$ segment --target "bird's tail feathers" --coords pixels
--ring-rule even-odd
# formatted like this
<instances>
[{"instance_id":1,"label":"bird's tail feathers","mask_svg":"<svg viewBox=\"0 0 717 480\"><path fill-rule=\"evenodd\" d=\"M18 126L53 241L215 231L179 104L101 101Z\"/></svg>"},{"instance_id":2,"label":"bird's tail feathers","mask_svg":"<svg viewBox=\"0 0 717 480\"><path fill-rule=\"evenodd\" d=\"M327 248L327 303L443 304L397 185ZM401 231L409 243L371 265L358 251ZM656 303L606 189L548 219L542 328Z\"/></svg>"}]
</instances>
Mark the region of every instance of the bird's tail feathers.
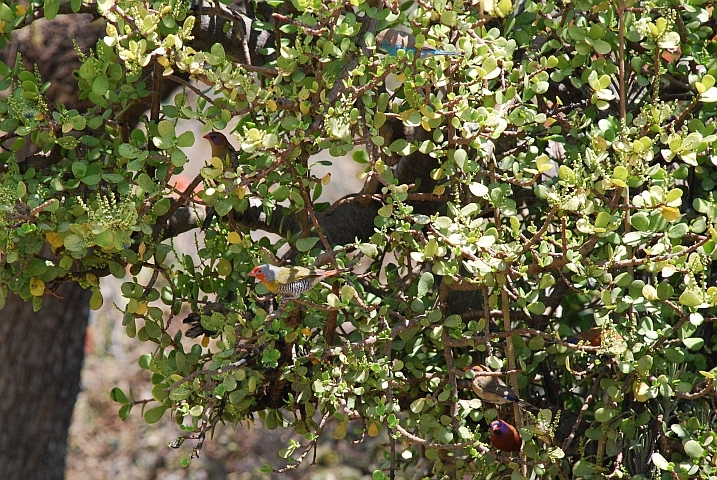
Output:
<instances>
[{"instance_id":1,"label":"bird's tail feathers","mask_svg":"<svg viewBox=\"0 0 717 480\"><path fill-rule=\"evenodd\" d=\"M324 270L325 276L328 277L339 275L348 272L352 271L352 269L350 268L341 268L343 269L338 269Z\"/></svg>"}]
</instances>

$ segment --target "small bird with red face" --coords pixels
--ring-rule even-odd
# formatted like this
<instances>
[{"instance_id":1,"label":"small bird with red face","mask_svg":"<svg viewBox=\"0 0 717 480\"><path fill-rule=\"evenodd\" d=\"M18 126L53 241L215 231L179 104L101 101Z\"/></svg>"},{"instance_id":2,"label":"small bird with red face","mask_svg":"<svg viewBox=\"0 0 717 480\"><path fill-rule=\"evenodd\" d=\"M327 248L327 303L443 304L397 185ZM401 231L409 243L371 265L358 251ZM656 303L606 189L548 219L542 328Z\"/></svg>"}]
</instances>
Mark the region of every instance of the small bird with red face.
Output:
<instances>
[{"instance_id":1,"label":"small bird with red face","mask_svg":"<svg viewBox=\"0 0 717 480\"><path fill-rule=\"evenodd\" d=\"M283 295L290 299L295 298L310 289L325 278L339 274L339 270L333 270L311 269L299 266L293 266L279 267L268 264L264 264L254 268L248 275L256 278L263 282L269 291L273 293Z\"/></svg>"},{"instance_id":2,"label":"small bird with red face","mask_svg":"<svg viewBox=\"0 0 717 480\"><path fill-rule=\"evenodd\" d=\"M516 428L512 425L502 420L495 420L490 425L491 432L490 437L490 441L494 448L507 452L516 452L520 451L522 444L522 440Z\"/></svg>"},{"instance_id":3,"label":"small bird with red face","mask_svg":"<svg viewBox=\"0 0 717 480\"><path fill-rule=\"evenodd\" d=\"M537 410L534 406L520 399L513 391L503 380L496 376L486 375L483 374L492 372L488 368L481 365L471 367L475 375L472 381L472 387L475 393L481 398L491 403L498 404L518 403L522 407Z\"/></svg>"}]
</instances>

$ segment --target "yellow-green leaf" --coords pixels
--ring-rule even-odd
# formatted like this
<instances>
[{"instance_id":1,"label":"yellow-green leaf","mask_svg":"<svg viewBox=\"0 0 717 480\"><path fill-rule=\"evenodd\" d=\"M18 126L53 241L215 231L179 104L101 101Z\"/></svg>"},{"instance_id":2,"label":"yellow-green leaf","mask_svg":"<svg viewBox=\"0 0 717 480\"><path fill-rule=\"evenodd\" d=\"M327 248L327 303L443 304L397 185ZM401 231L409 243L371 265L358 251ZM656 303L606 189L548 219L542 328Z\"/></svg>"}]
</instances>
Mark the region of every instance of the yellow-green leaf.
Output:
<instances>
[{"instance_id":1,"label":"yellow-green leaf","mask_svg":"<svg viewBox=\"0 0 717 480\"><path fill-rule=\"evenodd\" d=\"M30 281L30 291L31 295L38 297L44 295L45 285L43 281L33 276Z\"/></svg>"},{"instance_id":2,"label":"yellow-green leaf","mask_svg":"<svg viewBox=\"0 0 717 480\"><path fill-rule=\"evenodd\" d=\"M336 427L333 432L332 435L333 438L339 440L343 439L346 435L347 431L347 427L346 422L340 422Z\"/></svg>"},{"instance_id":3,"label":"yellow-green leaf","mask_svg":"<svg viewBox=\"0 0 717 480\"><path fill-rule=\"evenodd\" d=\"M98 290L93 291L89 304L91 310L98 310L102 307L103 303L103 297L101 292L98 288Z\"/></svg>"},{"instance_id":4,"label":"yellow-green leaf","mask_svg":"<svg viewBox=\"0 0 717 480\"><path fill-rule=\"evenodd\" d=\"M673 207L664 206L660 208L661 215L662 213L663 218L669 222L674 222L679 220L681 216L679 210Z\"/></svg>"}]
</instances>

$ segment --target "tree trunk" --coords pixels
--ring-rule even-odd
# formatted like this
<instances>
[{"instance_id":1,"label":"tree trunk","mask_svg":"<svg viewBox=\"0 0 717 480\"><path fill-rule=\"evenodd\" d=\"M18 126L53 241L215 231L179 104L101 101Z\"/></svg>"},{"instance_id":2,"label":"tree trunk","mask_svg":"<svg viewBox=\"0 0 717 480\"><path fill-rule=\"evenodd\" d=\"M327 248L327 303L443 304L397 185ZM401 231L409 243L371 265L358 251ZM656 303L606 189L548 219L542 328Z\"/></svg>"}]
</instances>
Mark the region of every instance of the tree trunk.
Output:
<instances>
[{"instance_id":1,"label":"tree trunk","mask_svg":"<svg viewBox=\"0 0 717 480\"><path fill-rule=\"evenodd\" d=\"M60 298L45 296L42 310L36 313L32 309L32 302L25 302L19 296L10 295L0 317L0 480L64 479L68 432L79 387L91 293L74 283L66 283L59 290ZM39 20L13 34L13 41L0 54L0 59L12 67L19 52L27 70L37 68L43 79L51 81L51 87L45 94L52 106L59 104L83 111L93 106L87 101L79 101L76 81L71 73L80 66L72 41L76 41L81 51L87 54L104 34L104 23L89 15L61 15L50 22ZM236 34L233 30L225 33L221 22L204 26L203 34L197 36L210 45L217 39ZM146 107L140 102L126 114L128 122L133 127ZM274 37L270 33L252 32L258 45L270 44ZM164 82L161 96L165 97L177 86L171 82ZM35 151L24 151L18 155L20 162ZM249 29L249 20L236 28ZM260 65L266 60L257 57Z\"/></svg>"},{"instance_id":2,"label":"tree trunk","mask_svg":"<svg viewBox=\"0 0 717 480\"><path fill-rule=\"evenodd\" d=\"M78 284L65 283L58 292L62 299L48 295L44 297L42 310L33 313L31 301L23 301L18 295L10 295L4 309L0 311L0 472L1 480L64 479L68 432L79 387L81 369L84 357L84 341L88 320L90 291L83 290ZM0 53L0 59L14 66L16 52L20 52L27 68L39 68L44 80L50 80L53 84L46 94L52 104L63 103L69 108L87 109L90 102L80 102L77 97L77 84L71 73L80 65L71 40L75 37L86 54L104 32L102 22L91 22L92 16L59 16L54 22L39 21L13 34L13 43ZM19 158L32 153L25 151Z\"/></svg>"},{"instance_id":3,"label":"tree trunk","mask_svg":"<svg viewBox=\"0 0 717 480\"><path fill-rule=\"evenodd\" d=\"M64 298L45 296L42 310L32 312L32 303L24 301L17 295L11 295L0 315L0 408L2 423L0 430L0 478L5 480L64 479L64 474L68 432L79 387L80 373L84 356L84 341L89 313L88 301L92 291L82 289L79 285L66 283L57 292Z\"/></svg>"}]
</instances>

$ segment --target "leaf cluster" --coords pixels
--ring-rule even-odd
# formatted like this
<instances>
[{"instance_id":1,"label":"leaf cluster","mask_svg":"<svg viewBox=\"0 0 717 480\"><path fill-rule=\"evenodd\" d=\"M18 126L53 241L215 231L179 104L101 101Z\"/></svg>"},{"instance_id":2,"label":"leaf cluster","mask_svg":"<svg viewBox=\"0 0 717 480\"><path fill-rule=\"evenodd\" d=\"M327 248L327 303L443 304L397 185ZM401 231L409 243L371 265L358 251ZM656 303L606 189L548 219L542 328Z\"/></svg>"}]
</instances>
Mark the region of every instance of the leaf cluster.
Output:
<instances>
[{"instance_id":1,"label":"leaf cluster","mask_svg":"<svg viewBox=\"0 0 717 480\"><path fill-rule=\"evenodd\" d=\"M388 478L429 465L436 477L510 475L516 478L695 477L713 475L715 346L711 338L717 292L712 264L717 253L714 103L717 99L713 11L704 4L644 6L586 0L568 3L432 1L413 3L306 1L252 3L243 13L215 3L190 9L186 2L121 0L92 6L108 26L92 52L83 52L76 74L79 96L94 105L83 112L47 103L40 74L0 63L0 127L8 133L2 151L0 304L11 288L38 307L65 280L93 289L92 308L102 306L98 278L109 274L123 279L123 323L129 336L154 345L139 365L152 373L152 399L138 400L116 388L112 394L124 419L140 403L150 424L170 411L184 439L195 440L194 457L218 421L240 426L260 417L268 428L291 428L302 440L292 440L281 454L295 468L322 436L351 440L385 435L391 447L373 477ZM478 363L510 371L507 381L521 397L542 408L537 415L502 411L520 427L524 447L516 460L490 449L488 425L500 411L474 396L466 369ZM276 298L246 275L259 263L336 267L341 273L294 300ZM236 146L235 158L211 158L185 190L175 186L190 160L184 151L197 141L186 126L191 119L203 123L202 133L223 129ZM316 165L343 166L361 164L364 188L330 205L319 198L330 177L317 175ZM59 1L0 7L2 33L57 14ZM375 40L379 31L398 27L413 35L415 47L388 54ZM193 252L182 251L171 241L180 232L198 228L208 206L216 216ZM201 48L212 18L234 37ZM129 128L127 113L142 101L150 106L137 128ZM167 81L182 89L162 106L158 92ZM458 56L422 55L421 49L447 47ZM41 151L29 160L18 155L29 143ZM600 340L566 340L591 331L600 333ZM258 230L279 235L276 241L250 235ZM71 1L72 12L86 6ZM272 22L260 20L268 8Z\"/></svg>"}]
</instances>

